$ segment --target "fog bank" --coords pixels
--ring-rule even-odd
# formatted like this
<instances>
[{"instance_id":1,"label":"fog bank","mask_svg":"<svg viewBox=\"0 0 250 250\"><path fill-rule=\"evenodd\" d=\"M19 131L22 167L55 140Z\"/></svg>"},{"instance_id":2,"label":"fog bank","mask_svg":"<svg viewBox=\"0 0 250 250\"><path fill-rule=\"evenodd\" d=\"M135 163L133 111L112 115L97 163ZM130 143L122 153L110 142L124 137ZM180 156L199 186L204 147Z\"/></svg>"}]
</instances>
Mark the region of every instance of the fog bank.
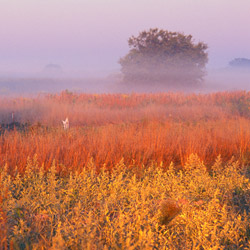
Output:
<instances>
[{"instance_id":1,"label":"fog bank","mask_svg":"<svg viewBox=\"0 0 250 250\"><path fill-rule=\"evenodd\" d=\"M52 93L57 93L67 89L70 91L78 93L82 92L89 93L129 93L133 92L146 93L167 92L168 91L204 93L223 91L228 91L243 90L250 91L250 70L233 70L229 68L224 69L208 70L203 82L198 86L191 86L187 84L178 84L169 86L169 83L154 83L148 82L146 83L142 82L138 83L124 82L122 75L119 71L111 73L108 73L94 77L94 75L76 77L70 76L53 77L37 76L21 76L12 77L8 76L4 77L0 77L0 96L13 96L24 95L22 96Z\"/></svg>"}]
</instances>

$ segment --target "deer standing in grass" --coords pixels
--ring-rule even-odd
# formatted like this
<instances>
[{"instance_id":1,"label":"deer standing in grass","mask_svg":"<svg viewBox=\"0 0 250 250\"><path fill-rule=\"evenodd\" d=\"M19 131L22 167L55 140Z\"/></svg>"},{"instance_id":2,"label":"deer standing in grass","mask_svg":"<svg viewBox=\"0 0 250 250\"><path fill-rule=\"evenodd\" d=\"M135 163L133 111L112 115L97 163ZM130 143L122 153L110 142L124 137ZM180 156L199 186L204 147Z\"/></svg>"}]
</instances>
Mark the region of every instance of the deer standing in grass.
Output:
<instances>
[{"instance_id":1,"label":"deer standing in grass","mask_svg":"<svg viewBox=\"0 0 250 250\"><path fill-rule=\"evenodd\" d=\"M69 121L68 116L65 120L65 121L62 120L64 130L68 130L69 128Z\"/></svg>"}]
</instances>

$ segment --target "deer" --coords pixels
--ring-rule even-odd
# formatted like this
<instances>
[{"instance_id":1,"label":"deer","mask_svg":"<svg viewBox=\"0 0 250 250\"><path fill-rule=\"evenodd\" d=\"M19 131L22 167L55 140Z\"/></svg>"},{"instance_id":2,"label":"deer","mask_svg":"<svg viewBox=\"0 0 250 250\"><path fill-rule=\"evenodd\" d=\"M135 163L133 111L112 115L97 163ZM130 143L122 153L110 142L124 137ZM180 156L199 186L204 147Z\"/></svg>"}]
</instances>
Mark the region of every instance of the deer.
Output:
<instances>
[{"instance_id":1,"label":"deer","mask_svg":"<svg viewBox=\"0 0 250 250\"><path fill-rule=\"evenodd\" d=\"M64 130L68 130L69 128L69 120L67 116L65 120L66 121L62 120Z\"/></svg>"}]
</instances>

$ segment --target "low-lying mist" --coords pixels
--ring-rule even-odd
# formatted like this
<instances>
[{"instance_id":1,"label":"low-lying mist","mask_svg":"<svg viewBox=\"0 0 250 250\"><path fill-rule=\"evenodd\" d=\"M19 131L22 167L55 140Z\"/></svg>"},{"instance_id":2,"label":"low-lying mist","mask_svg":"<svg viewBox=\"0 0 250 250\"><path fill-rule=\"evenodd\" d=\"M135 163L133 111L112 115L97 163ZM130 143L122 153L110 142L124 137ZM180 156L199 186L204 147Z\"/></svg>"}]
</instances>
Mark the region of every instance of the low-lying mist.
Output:
<instances>
[{"instance_id":1,"label":"low-lying mist","mask_svg":"<svg viewBox=\"0 0 250 250\"><path fill-rule=\"evenodd\" d=\"M33 124L38 122L50 126L62 126L62 119L69 118L72 126L86 126L122 123L131 123L147 120L167 120L184 121L189 122L210 119L211 120L238 116L249 117L250 113L248 100L250 96L250 92L240 91L215 93L211 94L198 94L172 93L144 94L139 94L135 93L129 94L75 94L68 91L64 91L59 94L53 94L43 95L33 98L26 98L22 97L16 98L0 98L0 122L7 124L14 122L24 123L28 122Z\"/></svg>"},{"instance_id":2,"label":"low-lying mist","mask_svg":"<svg viewBox=\"0 0 250 250\"><path fill-rule=\"evenodd\" d=\"M66 89L70 91L78 93L82 92L87 93L131 93L135 92L142 93L155 93L171 91L172 92L184 92L207 93L221 91L250 90L250 70L238 70L227 68L226 69L208 70L204 78L200 83L195 85L185 82L185 76L181 77L183 82L177 81L174 83L164 82L144 81L144 80L133 82L124 80L122 74L118 72L114 72L113 74L107 74L107 76L82 76L75 77L74 75L70 76L45 77L41 76L34 76L30 77L26 75L17 77L0 77L0 96L27 96L48 93L57 93Z\"/></svg>"},{"instance_id":3,"label":"low-lying mist","mask_svg":"<svg viewBox=\"0 0 250 250\"><path fill-rule=\"evenodd\" d=\"M232 69L228 69L214 70L210 70L205 78L204 87L205 90L210 92L213 91L228 91L243 90L250 91L250 69Z\"/></svg>"}]
</instances>

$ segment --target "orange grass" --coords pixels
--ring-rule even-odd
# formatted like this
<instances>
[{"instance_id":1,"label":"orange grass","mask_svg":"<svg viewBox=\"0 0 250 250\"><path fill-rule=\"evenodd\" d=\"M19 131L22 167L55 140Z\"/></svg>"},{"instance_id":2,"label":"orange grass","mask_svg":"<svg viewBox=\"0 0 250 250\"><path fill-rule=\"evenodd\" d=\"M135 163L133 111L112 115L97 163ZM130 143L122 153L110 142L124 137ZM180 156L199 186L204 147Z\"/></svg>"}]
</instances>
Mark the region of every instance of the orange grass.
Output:
<instances>
[{"instance_id":1,"label":"orange grass","mask_svg":"<svg viewBox=\"0 0 250 250\"><path fill-rule=\"evenodd\" d=\"M110 169L123 159L126 165L147 165L154 161L167 167L171 161L182 167L190 153L195 153L209 166L216 158L220 154L223 160L228 160L233 156L240 160L243 164L249 164L250 160L250 92L227 92L202 95L174 93L148 94L133 94L129 95L117 94L103 94L99 95L81 94L75 94L65 91L60 94L44 96L33 98L0 99L0 122L5 123L11 123L11 112L15 113L15 121L22 123L43 124L39 126L34 126L26 132L21 131L2 131L0 138L0 165L7 163L9 170L13 171L18 165L18 171L23 172L27 162L27 157L37 155L38 164L44 164L45 169L49 169L54 159L58 164L58 171L80 170L93 159L98 169L105 164ZM69 116L70 126L70 131L63 131L61 120Z\"/></svg>"}]
</instances>

